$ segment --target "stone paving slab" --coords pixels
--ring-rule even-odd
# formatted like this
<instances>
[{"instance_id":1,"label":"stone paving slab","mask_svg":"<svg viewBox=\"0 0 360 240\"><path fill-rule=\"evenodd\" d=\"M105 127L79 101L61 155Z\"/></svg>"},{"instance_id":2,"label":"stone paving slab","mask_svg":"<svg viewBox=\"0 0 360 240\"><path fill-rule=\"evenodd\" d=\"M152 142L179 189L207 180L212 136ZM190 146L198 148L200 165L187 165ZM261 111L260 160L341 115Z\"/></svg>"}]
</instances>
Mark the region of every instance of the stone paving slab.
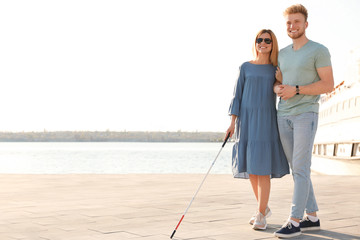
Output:
<instances>
[{"instance_id":1,"label":"stone paving slab","mask_svg":"<svg viewBox=\"0 0 360 240\"><path fill-rule=\"evenodd\" d=\"M154 240L168 239L202 180L204 174L136 174L114 175L24 175L2 174L0 178L0 240L24 239L29 240L121 240L131 239ZM268 230L255 232L247 222L256 208L256 203L248 180L235 179L230 175L215 175L210 174L181 224L174 238L180 240L223 240L256 239L274 239L273 232L280 228L287 218L289 213L293 186L292 177L289 175L281 179L273 179L269 206L274 214L268 219ZM295 239L360 239L360 176L334 176L317 174L312 176L314 186L318 201L322 230L304 233Z\"/></svg>"}]
</instances>

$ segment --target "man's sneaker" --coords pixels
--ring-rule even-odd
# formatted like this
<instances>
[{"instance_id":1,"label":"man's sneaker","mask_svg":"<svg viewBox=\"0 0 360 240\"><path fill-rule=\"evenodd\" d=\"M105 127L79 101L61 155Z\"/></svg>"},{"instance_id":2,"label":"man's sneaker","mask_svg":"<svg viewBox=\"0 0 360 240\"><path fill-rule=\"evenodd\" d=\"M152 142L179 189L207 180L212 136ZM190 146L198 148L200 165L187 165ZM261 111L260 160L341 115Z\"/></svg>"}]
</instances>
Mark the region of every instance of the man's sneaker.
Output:
<instances>
[{"instance_id":1,"label":"man's sneaker","mask_svg":"<svg viewBox=\"0 0 360 240\"><path fill-rule=\"evenodd\" d=\"M291 222L286 222L282 227L282 228L274 233L275 236L281 238L290 238L301 235L300 225L299 227L295 227Z\"/></svg>"},{"instance_id":2,"label":"man's sneaker","mask_svg":"<svg viewBox=\"0 0 360 240\"><path fill-rule=\"evenodd\" d=\"M249 221L249 224L252 225L253 225L254 222L256 218L258 211L258 209L254 214ZM267 207L265 211L265 217L267 218L271 216L272 214L272 213L269 207Z\"/></svg>"},{"instance_id":3,"label":"man's sneaker","mask_svg":"<svg viewBox=\"0 0 360 240\"><path fill-rule=\"evenodd\" d=\"M300 222L300 227L301 231L318 230L320 230L320 222L319 218L318 221L314 222L312 222L307 216L302 220Z\"/></svg>"},{"instance_id":4,"label":"man's sneaker","mask_svg":"<svg viewBox=\"0 0 360 240\"><path fill-rule=\"evenodd\" d=\"M265 230L267 226L266 219L264 215L260 212L258 212L258 215L257 213L256 218L253 224L253 229L256 230Z\"/></svg>"}]
</instances>

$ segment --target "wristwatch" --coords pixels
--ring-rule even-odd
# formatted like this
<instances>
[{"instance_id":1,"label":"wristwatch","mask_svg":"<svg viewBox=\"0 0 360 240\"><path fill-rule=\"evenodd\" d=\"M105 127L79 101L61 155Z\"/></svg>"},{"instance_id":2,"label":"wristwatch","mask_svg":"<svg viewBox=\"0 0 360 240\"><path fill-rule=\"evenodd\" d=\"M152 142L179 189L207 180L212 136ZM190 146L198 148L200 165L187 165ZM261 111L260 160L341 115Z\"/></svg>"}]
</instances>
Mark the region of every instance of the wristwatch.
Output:
<instances>
[{"instance_id":1,"label":"wristwatch","mask_svg":"<svg viewBox=\"0 0 360 240\"><path fill-rule=\"evenodd\" d=\"M300 86L296 85L296 95L299 95L299 87Z\"/></svg>"}]
</instances>

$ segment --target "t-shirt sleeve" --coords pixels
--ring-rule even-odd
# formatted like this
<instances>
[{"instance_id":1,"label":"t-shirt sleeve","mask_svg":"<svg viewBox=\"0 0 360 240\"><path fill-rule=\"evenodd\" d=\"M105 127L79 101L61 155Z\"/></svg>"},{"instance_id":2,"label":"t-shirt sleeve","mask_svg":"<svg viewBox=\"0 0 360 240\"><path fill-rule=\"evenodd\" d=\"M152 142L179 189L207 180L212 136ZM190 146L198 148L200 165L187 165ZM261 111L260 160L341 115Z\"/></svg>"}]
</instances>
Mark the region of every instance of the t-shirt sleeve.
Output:
<instances>
[{"instance_id":1,"label":"t-shirt sleeve","mask_svg":"<svg viewBox=\"0 0 360 240\"><path fill-rule=\"evenodd\" d=\"M331 57L329 52L327 48L323 46L317 51L317 53L315 59L315 65L316 69L323 67L330 66L331 66Z\"/></svg>"},{"instance_id":2,"label":"t-shirt sleeve","mask_svg":"<svg viewBox=\"0 0 360 240\"><path fill-rule=\"evenodd\" d=\"M245 74L243 64L240 68L240 71L239 76L235 85L233 97L229 108L229 115L233 115L240 116L240 111L242 95L245 81Z\"/></svg>"}]
</instances>

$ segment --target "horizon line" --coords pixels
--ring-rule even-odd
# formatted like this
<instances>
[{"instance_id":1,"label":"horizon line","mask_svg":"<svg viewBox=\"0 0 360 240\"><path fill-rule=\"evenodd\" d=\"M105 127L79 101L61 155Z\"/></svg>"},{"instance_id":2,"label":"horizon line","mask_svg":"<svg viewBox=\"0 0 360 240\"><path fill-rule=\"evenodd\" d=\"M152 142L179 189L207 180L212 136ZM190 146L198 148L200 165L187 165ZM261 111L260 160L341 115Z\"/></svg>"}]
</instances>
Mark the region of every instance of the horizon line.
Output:
<instances>
[{"instance_id":1,"label":"horizon line","mask_svg":"<svg viewBox=\"0 0 360 240\"><path fill-rule=\"evenodd\" d=\"M226 133L223 131L211 131L187 130L183 130L178 130L130 130L50 130L36 131L37 130L30 131L24 131L26 130L18 131L6 131L0 130L0 133L47 133L66 132L119 132L123 133L125 132L140 133L138 132L147 133L151 133L155 132L168 133L166 132L174 133L178 132L189 133L210 133L208 132L215 133Z\"/></svg>"}]
</instances>

